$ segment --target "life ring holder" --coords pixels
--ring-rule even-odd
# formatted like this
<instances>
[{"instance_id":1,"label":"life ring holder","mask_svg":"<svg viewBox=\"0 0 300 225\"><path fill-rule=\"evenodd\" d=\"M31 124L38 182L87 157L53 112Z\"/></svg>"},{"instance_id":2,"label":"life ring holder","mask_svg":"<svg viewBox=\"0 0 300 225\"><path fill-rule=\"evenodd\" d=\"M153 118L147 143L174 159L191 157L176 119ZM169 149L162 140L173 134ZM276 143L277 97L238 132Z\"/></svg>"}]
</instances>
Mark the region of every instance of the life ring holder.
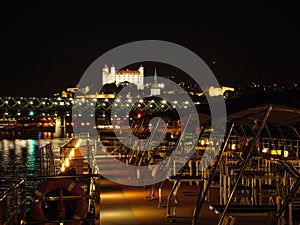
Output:
<instances>
[{"instance_id":1,"label":"life ring holder","mask_svg":"<svg viewBox=\"0 0 300 225\"><path fill-rule=\"evenodd\" d=\"M84 196L85 192L78 183L71 179L52 179L46 181L42 183L34 190L31 203L30 202L31 209L31 213L33 220L39 224L45 224L48 220L43 210L43 203L42 198L48 193L54 190L59 189L66 190L70 192L74 196ZM76 199L76 207L75 212L72 219L82 219L86 218L88 209L88 205L86 199ZM82 222L75 221L73 222L67 222L63 224L70 225L81 225ZM57 223L46 223L49 225Z\"/></svg>"}]
</instances>

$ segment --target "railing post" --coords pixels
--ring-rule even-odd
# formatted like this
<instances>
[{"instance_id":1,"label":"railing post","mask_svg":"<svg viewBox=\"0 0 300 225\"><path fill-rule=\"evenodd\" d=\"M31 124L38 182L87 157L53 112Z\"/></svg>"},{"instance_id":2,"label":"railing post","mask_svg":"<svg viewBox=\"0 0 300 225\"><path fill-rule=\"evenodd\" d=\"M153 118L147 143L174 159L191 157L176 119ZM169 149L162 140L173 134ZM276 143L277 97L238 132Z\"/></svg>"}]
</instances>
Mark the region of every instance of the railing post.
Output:
<instances>
[{"instance_id":1,"label":"railing post","mask_svg":"<svg viewBox=\"0 0 300 225\"><path fill-rule=\"evenodd\" d=\"M24 178L23 183L21 186L21 191L20 196L21 194L21 200L20 205L21 203L20 210L20 221L24 223L20 223L22 224L25 224L26 216L26 181Z\"/></svg>"},{"instance_id":2,"label":"railing post","mask_svg":"<svg viewBox=\"0 0 300 225\"><path fill-rule=\"evenodd\" d=\"M224 224L223 223L223 221L225 218L226 213L229 205L233 197L235 191L238 185L238 184L242 177L244 171L246 167L250 157L256 144L256 143L259 139L261 133L265 125L273 107L272 105L269 105L265 113L260 126L252 143L243 163L241 169L238 174L238 176L234 184L234 186L231 192L227 202L221 215L219 220L218 225Z\"/></svg>"},{"instance_id":3,"label":"railing post","mask_svg":"<svg viewBox=\"0 0 300 225\"><path fill-rule=\"evenodd\" d=\"M216 162L214 167L210 178L209 179L208 183L205 187L204 191L200 190L198 196L196 205L194 210L192 222L192 225L195 225L197 221L203 204L206 196L208 193L208 191L213 180L219 163L222 157L222 155L225 150L232 132L234 128L235 124L234 121L231 125L230 129L224 141L218 156L217 157Z\"/></svg>"}]
</instances>

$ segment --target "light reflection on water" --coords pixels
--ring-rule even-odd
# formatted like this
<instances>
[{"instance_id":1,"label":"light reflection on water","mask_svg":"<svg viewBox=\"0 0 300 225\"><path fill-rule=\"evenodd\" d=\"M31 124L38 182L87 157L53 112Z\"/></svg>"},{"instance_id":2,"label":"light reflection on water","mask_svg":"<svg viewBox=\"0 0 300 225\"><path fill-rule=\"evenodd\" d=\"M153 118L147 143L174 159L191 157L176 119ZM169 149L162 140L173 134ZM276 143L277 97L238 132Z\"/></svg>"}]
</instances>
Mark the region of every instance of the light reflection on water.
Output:
<instances>
[{"instance_id":1,"label":"light reflection on water","mask_svg":"<svg viewBox=\"0 0 300 225\"><path fill-rule=\"evenodd\" d=\"M5 139L0 140L0 187L1 189L8 186L12 183L24 177L37 176L39 175L39 168L40 170L38 155L38 149L39 149L50 143L52 143L55 159L59 161L59 150L61 145L65 143L68 139L57 139L41 139L37 140L31 139L25 140L19 139L15 139L11 140Z\"/></svg>"}]
</instances>

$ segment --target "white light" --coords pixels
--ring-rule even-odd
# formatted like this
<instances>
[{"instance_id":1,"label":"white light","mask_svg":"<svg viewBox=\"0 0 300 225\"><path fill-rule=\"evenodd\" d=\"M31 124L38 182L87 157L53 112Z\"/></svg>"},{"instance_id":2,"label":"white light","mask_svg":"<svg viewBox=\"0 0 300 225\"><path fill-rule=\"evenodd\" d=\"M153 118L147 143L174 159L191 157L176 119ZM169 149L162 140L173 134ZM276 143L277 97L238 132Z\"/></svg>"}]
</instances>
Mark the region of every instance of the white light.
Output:
<instances>
[{"instance_id":1,"label":"white light","mask_svg":"<svg viewBox=\"0 0 300 225\"><path fill-rule=\"evenodd\" d=\"M205 140L203 138L200 142L200 143L202 146L205 145Z\"/></svg>"},{"instance_id":2,"label":"white light","mask_svg":"<svg viewBox=\"0 0 300 225\"><path fill-rule=\"evenodd\" d=\"M264 147L262 150L262 153L268 153L269 148Z\"/></svg>"},{"instance_id":3,"label":"white light","mask_svg":"<svg viewBox=\"0 0 300 225\"><path fill-rule=\"evenodd\" d=\"M60 105L63 106L64 104L64 102L60 102Z\"/></svg>"},{"instance_id":4,"label":"white light","mask_svg":"<svg viewBox=\"0 0 300 225\"><path fill-rule=\"evenodd\" d=\"M166 104L166 100L162 100L161 102L162 104Z\"/></svg>"}]
</instances>

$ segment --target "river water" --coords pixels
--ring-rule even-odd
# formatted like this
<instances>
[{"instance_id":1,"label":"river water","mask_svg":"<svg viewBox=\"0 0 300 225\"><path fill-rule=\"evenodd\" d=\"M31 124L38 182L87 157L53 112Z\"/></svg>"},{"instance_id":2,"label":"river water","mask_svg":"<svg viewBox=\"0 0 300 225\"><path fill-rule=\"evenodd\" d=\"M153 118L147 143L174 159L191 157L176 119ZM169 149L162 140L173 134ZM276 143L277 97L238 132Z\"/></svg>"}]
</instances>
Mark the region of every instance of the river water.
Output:
<instances>
[{"instance_id":1,"label":"river water","mask_svg":"<svg viewBox=\"0 0 300 225\"><path fill-rule=\"evenodd\" d=\"M59 154L60 146L65 143L69 139L60 139L56 138L54 139L1 139L0 142L0 193L13 183L21 178L25 177L38 176L40 167L39 164L38 149L39 149L52 142L52 146L56 160L59 160Z\"/></svg>"}]
</instances>

